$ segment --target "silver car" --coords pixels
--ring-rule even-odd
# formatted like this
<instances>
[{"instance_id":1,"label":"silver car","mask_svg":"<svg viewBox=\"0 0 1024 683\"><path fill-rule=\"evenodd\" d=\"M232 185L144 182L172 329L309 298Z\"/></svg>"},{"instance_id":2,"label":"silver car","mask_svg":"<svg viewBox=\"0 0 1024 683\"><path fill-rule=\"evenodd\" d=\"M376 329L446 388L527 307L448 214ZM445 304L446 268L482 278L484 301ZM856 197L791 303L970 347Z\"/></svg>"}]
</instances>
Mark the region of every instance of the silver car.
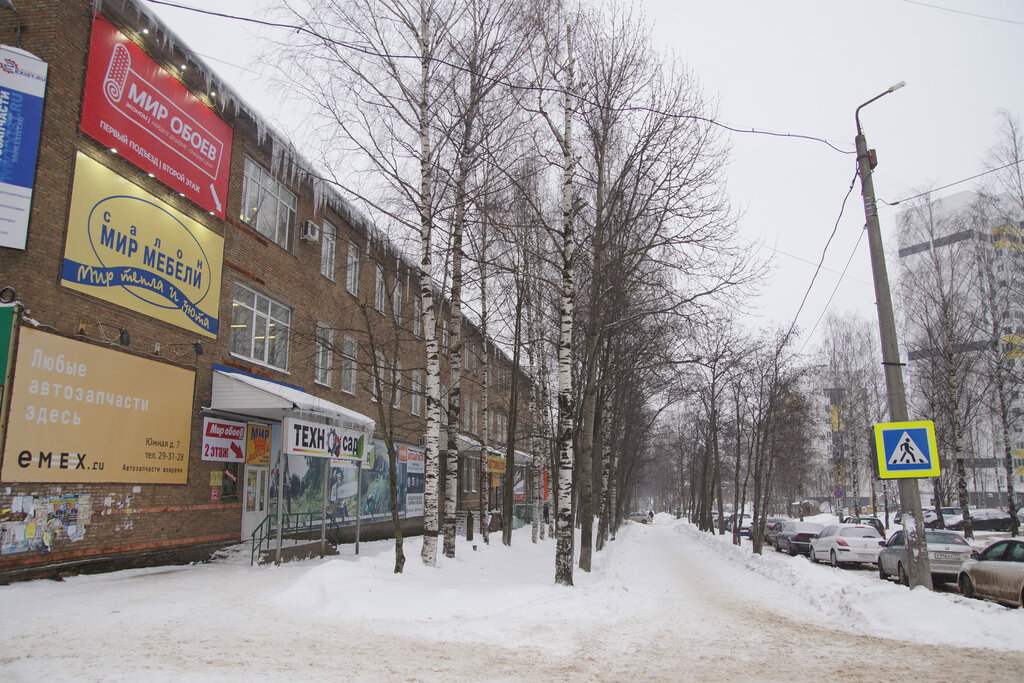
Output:
<instances>
[{"instance_id":1,"label":"silver car","mask_svg":"<svg viewBox=\"0 0 1024 683\"><path fill-rule=\"evenodd\" d=\"M980 553L976 559L968 559L962 566L959 574L958 585L960 593L967 597L985 598L1016 607L1024 605L1024 541L1014 538L997 541Z\"/></svg>"},{"instance_id":2,"label":"silver car","mask_svg":"<svg viewBox=\"0 0 1024 683\"><path fill-rule=\"evenodd\" d=\"M952 531L934 530L926 530L925 537L933 582L937 583L956 580L962 563L970 558L972 547L960 534ZM908 585L905 531L899 530L892 535L886 545L879 553L878 564L879 578L884 580L894 575L901 584Z\"/></svg>"}]
</instances>

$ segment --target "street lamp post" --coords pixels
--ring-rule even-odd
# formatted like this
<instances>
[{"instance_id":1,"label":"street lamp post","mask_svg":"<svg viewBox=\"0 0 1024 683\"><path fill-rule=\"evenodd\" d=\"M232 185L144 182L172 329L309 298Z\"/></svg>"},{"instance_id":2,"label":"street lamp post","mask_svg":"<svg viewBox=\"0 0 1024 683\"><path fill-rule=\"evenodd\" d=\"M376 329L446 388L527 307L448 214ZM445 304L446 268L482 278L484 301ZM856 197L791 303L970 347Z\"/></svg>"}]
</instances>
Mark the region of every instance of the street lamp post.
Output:
<instances>
[{"instance_id":1,"label":"street lamp post","mask_svg":"<svg viewBox=\"0 0 1024 683\"><path fill-rule=\"evenodd\" d=\"M903 80L856 108L855 115L857 133L855 142L868 235L882 350L882 359L887 387L890 421L903 422L908 420L905 391L890 290L885 261L884 252L871 173L872 159L859 120L860 109L905 85ZM899 492L907 549L907 577L910 586L926 586L929 590L933 588L930 571L919 487L917 479L899 479ZM909 525L908 516L913 520Z\"/></svg>"}]
</instances>

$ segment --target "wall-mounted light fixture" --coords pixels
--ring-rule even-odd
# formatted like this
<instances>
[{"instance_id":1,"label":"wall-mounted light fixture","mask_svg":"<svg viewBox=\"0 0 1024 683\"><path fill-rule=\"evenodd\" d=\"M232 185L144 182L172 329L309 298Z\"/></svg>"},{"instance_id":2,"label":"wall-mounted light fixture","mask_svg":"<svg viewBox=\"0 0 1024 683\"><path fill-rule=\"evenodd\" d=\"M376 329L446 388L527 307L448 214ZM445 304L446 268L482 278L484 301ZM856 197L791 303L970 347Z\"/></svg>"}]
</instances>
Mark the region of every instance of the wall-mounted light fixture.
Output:
<instances>
[{"instance_id":1,"label":"wall-mounted light fixture","mask_svg":"<svg viewBox=\"0 0 1024 683\"><path fill-rule=\"evenodd\" d=\"M170 350L174 351L175 355L182 355L188 351L179 351L179 349L191 348L197 357L204 354L204 349L200 340L193 342L162 344L158 342L154 344L154 355L159 355L163 352Z\"/></svg>"}]
</instances>

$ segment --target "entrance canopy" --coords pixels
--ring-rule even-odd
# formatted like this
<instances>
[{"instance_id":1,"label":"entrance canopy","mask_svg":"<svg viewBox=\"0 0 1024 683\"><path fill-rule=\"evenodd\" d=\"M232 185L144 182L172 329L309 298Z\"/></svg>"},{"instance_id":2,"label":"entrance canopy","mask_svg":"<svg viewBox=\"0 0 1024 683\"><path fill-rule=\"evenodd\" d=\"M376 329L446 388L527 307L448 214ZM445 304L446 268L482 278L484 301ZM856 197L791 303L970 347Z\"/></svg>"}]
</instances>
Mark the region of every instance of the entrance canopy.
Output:
<instances>
[{"instance_id":1,"label":"entrance canopy","mask_svg":"<svg viewBox=\"0 0 1024 683\"><path fill-rule=\"evenodd\" d=\"M253 416L275 421L293 417L332 425L372 435L375 428L375 421L367 416L334 403L314 396L300 389L245 374L213 369L211 409Z\"/></svg>"}]
</instances>

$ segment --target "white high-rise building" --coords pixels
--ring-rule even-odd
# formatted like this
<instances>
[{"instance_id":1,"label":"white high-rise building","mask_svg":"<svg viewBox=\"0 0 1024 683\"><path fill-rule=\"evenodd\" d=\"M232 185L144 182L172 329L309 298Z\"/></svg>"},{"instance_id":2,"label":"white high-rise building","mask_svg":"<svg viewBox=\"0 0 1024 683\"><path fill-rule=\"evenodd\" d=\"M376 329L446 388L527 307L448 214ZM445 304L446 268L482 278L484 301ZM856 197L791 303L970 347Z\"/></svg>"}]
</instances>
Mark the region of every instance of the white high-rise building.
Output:
<instances>
[{"instance_id":1,"label":"white high-rise building","mask_svg":"<svg viewBox=\"0 0 1024 683\"><path fill-rule=\"evenodd\" d=\"M944 495L956 505L954 423L959 424L966 482L972 504L987 507L1005 506L1007 483L997 377L1002 377L1008 407L1009 440L1013 454L1013 480L1018 503L1024 502L1024 427L1022 389L1024 370L1024 235L1020 206L1005 196L991 198L967 190L940 199L924 198L898 214L900 275L896 295L901 325L901 345L908 359L907 392L912 415L934 420L939 436L943 478L933 482L935 499Z\"/></svg>"}]
</instances>

